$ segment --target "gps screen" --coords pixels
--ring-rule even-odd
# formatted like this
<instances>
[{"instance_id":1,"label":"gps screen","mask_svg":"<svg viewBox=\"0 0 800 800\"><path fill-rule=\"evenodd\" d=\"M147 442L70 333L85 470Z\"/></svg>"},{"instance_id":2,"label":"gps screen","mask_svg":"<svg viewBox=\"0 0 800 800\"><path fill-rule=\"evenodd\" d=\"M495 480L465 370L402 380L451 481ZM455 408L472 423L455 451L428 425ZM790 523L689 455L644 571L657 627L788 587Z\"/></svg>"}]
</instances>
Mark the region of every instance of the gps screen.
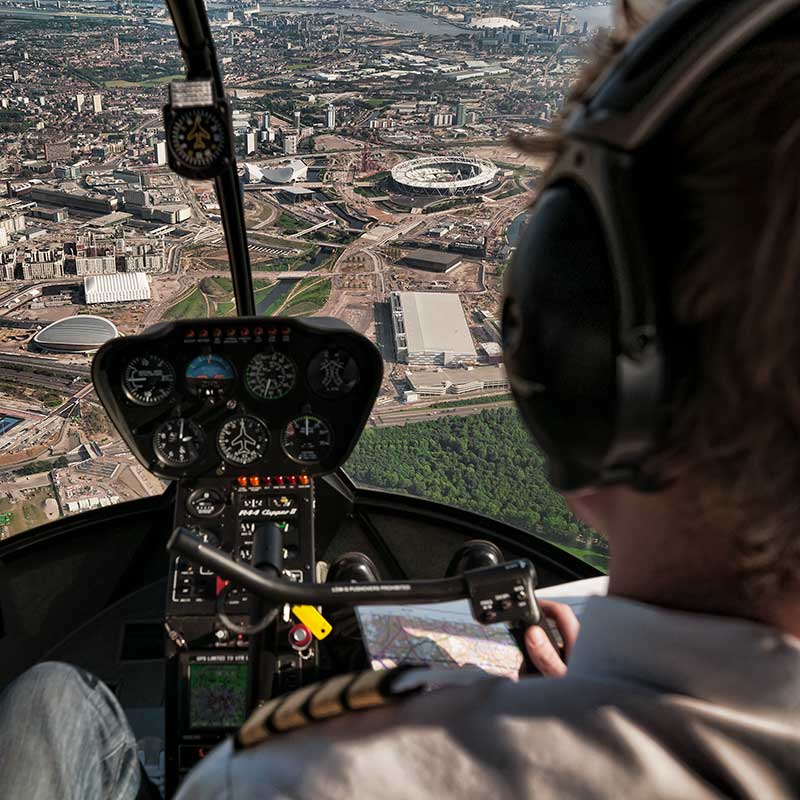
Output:
<instances>
[{"instance_id":1,"label":"gps screen","mask_svg":"<svg viewBox=\"0 0 800 800\"><path fill-rule=\"evenodd\" d=\"M212 728L236 728L242 725L246 718L247 674L247 663L224 664L214 663L192 663L189 668L189 725L191 729Z\"/></svg>"}]
</instances>

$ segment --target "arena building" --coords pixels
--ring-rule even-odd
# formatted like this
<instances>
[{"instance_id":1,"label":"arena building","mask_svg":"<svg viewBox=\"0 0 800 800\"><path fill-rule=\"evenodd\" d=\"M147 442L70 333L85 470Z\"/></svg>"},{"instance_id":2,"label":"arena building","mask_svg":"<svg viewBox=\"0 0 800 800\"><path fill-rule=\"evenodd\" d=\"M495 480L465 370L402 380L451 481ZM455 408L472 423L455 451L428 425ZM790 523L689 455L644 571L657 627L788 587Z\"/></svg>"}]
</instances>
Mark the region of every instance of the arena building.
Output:
<instances>
[{"instance_id":1,"label":"arena building","mask_svg":"<svg viewBox=\"0 0 800 800\"><path fill-rule=\"evenodd\" d=\"M416 365L455 365L461 363L474 363L477 355L459 296L454 293L414 292L392 292L390 296L391 315L397 358L398 362Z\"/></svg>"},{"instance_id":2,"label":"arena building","mask_svg":"<svg viewBox=\"0 0 800 800\"><path fill-rule=\"evenodd\" d=\"M130 272L88 276L84 280L84 289L87 304L145 301L151 299L151 292L147 274L140 272Z\"/></svg>"},{"instance_id":3,"label":"arena building","mask_svg":"<svg viewBox=\"0 0 800 800\"><path fill-rule=\"evenodd\" d=\"M451 196L481 194L494 184L499 170L492 162L481 159L463 156L431 156L408 160L394 167L391 172L391 180L397 190L406 194L417 194L439 196Z\"/></svg>"},{"instance_id":4,"label":"arena building","mask_svg":"<svg viewBox=\"0 0 800 800\"><path fill-rule=\"evenodd\" d=\"M33 339L33 343L44 350L59 352L89 352L97 349L107 341L116 338L119 334L115 325L110 320L99 316L86 314L69 317L59 320L51 324L36 334Z\"/></svg>"}]
</instances>

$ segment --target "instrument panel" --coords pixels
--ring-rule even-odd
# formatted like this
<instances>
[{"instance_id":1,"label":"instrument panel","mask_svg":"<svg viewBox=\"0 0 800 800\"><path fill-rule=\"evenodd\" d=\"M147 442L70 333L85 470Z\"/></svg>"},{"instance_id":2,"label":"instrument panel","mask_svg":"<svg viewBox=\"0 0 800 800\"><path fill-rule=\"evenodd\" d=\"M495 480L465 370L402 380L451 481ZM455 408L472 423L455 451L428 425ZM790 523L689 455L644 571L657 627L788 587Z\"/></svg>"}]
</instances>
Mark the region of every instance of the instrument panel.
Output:
<instances>
[{"instance_id":1,"label":"instrument panel","mask_svg":"<svg viewBox=\"0 0 800 800\"><path fill-rule=\"evenodd\" d=\"M375 345L340 321L326 318L221 318L162 323L138 335L111 340L98 351L93 363L93 380L101 402L135 456L150 472L167 479L208 476L296 473L312 476L332 471L347 459L371 411L382 379L382 361Z\"/></svg>"}]
</instances>

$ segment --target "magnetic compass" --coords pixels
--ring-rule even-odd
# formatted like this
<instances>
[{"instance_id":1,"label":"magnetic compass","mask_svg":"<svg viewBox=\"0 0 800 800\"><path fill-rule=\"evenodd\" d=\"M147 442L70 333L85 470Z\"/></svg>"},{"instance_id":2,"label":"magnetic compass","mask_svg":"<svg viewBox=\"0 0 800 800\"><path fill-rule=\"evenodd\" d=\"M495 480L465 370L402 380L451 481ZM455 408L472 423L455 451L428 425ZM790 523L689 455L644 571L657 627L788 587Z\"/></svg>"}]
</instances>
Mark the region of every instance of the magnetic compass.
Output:
<instances>
[{"instance_id":1,"label":"magnetic compass","mask_svg":"<svg viewBox=\"0 0 800 800\"><path fill-rule=\"evenodd\" d=\"M171 168L180 175L192 179L204 179L217 176L228 164L230 156L230 140L228 132L228 122L223 110L217 105L173 109L168 106L165 115L165 123Z\"/></svg>"}]
</instances>

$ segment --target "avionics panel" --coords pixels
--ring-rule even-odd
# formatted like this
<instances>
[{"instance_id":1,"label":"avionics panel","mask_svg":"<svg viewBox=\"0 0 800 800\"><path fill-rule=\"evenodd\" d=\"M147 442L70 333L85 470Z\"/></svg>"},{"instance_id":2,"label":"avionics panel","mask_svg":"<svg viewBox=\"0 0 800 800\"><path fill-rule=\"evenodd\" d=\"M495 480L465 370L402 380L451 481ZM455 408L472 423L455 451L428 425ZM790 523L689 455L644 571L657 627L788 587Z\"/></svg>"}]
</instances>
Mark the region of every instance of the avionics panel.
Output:
<instances>
[{"instance_id":1,"label":"avionics panel","mask_svg":"<svg viewBox=\"0 0 800 800\"><path fill-rule=\"evenodd\" d=\"M93 379L101 401L132 452L147 469L163 478L194 478L204 476L315 475L329 472L347 459L373 405L382 377L382 362L375 346L340 321L324 318L222 318L159 324L140 335L113 340L102 347L93 362Z\"/></svg>"}]
</instances>

